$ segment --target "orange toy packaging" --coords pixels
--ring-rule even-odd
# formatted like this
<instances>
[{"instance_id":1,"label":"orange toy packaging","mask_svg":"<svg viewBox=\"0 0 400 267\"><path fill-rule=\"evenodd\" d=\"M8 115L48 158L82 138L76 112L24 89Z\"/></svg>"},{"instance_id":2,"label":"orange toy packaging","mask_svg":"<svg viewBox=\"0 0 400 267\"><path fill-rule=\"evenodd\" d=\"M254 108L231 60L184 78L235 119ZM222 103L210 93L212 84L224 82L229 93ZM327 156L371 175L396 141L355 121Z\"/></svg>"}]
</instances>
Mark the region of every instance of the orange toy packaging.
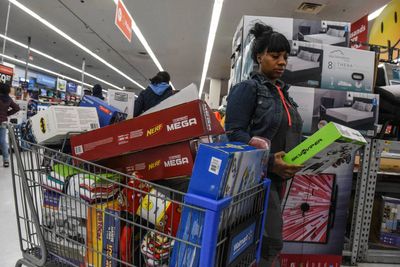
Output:
<instances>
[{"instance_id":1,"label":"orange toy packaging","mask_svg":"<svg viewBox=\"0 0 400 267\"><path fill-rule=\"evenodd\" d=\"M206 103L200 100L190 102L138 117L92 131L71 137L71 143L73 155L86 160L97 161L114 157L129 153L187 140L209 135L218 135L224 133L224 130L219 123Z\"/></svg>"}]
</instances>

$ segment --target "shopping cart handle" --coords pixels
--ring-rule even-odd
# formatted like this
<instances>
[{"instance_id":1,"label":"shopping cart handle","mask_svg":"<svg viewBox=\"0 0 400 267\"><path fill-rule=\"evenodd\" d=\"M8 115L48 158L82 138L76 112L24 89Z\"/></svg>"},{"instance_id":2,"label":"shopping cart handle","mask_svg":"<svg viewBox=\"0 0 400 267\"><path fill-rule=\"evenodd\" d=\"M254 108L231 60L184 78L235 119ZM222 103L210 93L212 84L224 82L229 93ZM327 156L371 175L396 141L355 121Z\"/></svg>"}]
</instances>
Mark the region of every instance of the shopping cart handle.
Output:
<instances>
[{"instance_id":1,"label":"shopping cart handle","mask_svg":"<svg viewBox=\"0 0 400 267\"><path fill-rule=\"evenodd\" d=\"M187 204L203 208L208 210L215 211L220 211L230 205L231 201L232 201L232 197L226 197L220 200L215 200L205 197L190 193L185 194L185 204Z\"/></svg>"}]
</instances>

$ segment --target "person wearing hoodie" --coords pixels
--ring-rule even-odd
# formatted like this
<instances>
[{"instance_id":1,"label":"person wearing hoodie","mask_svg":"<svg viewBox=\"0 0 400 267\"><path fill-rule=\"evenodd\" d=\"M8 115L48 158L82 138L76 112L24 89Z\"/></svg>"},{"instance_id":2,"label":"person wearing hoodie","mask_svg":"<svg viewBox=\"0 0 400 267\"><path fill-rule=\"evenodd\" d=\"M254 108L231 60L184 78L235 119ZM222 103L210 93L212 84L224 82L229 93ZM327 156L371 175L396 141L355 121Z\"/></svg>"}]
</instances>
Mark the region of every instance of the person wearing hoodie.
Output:
<instances>
[{"instance_id":1,"label":"person wearing hoodie","mask_svg":"<svg viewBox=\"0 0 400 267\"><path fill-rule=\"evenodd\" d=\"M147 110L155 106L167 98L173 95L173 90L169 83L170 81L170 77L169 73L165 71L157 72L157 75L150 79L150 83L151 82L147 88L141 92L135 102L134 109L134 117L139 116Z\"/></svg>"},{"instance_id":2,"label":"person wearing hoodie","mask_svg":"<svg viewBox=\"0 0 400 267\"><path fill-rule=\"evenodd\" d=\"M8 144L6 139L7 137L7 129L1 124L7 121L7 117L14 114L20 110L19 106L13 101L9 95L10 91L10 85L2 83L0 83L0 147L3 157L3 167L9 167L9 157Z\"/></svg>"},{"instance_id":3,"label":"person wearing hoodie","mask_svg":"<svg viewBox=\"0 0 400 267\"><path fill-rule=\"evenodd\" d=\"M92 89L92 96L96 97L102 100L104 100L104 98L102 92L102 88L100 84L95 84Z\"/></svg>"}]
</instances>

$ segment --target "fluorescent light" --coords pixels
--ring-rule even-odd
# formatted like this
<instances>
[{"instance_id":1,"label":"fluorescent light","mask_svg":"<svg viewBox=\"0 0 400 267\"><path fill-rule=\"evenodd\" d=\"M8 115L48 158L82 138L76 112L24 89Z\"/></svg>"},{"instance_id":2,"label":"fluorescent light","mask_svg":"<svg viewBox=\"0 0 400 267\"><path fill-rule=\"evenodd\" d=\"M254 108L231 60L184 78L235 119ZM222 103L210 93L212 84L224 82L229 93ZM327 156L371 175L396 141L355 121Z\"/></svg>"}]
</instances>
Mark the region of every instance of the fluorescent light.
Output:
<instances>
[{"instance_id":1,"label":"fluorescent light","mask_svg":"<svg viewBox=\"0 0 400 267\"><path fill-rule=\"evenodd\" d=\"M75 79L61 74L50 70L33 64L29 64L28 67L29 68L34 68L38 70L40 70L53 75L56 76L61 77L61 78L76 82L78 84L82 84L81 81ZM15 58L7 55L4 55L0 54L0 56L2 56L7 59L23 65L27 64L26 63L26 62ZM92 87L92 85L87 83L83 83L83 85L90 87Z\"/></svg>"},{"instance_id":2,"label":"fluorescent light","mask_svg":"<svg viewBox=\"0 0 400 267\"><path fill-rule=\"evenodd\" d=\"M384 6L380 8L368 15L368 21L369 21L373 20L379 16L385 8L386 8L387 4L385 5Z\"/></svg>"},{"instance_id":3,"label":"fluorescent light","mask_svg":"<svg viewBox=\"0 0 400 267\"><path fill-rule=\"evenodd\" d=\"M45 25L78 47L99 61L118 73L119 74L127 79L142 89L146 89L143 86L118 69L96 54L94 53L89 49L74 39L46 20L41 17L37 14L28 8L17 1L15 0L9 0L10 2Z\"/></svg>"},{"instance_id":4,"label":"fluorescent light","mask_svg":"<svg viewBox=\"0 0 400 267\"><path fill-rule=\"evenodd\" d=\"M206 50L204 62L201 79L200 83L199 96L201 98L207 73L214 43L216 33L218 26L221 13L223 4L223 0L214 0L214 4L212 14L209 33Z\"/></svg>"},{"instance_id":5,"label":"fluorescent light","mask_svg":"<svg viewBox=\"0 0 400 267\"><path fill-rule=\"evenodd\" d=\"M51 60L55 62L65 66L82 74L82 70L71 65L51 56L36 49L32 48L30 48L31 51ZM100 82L108 85L116 89L120 90L124 90L124 89L104 80L96 76L86 72L84 72L85 76L91 77L91 78L95 79ZM7 37L2 34L0 34L1 39L2 38L26 49L28 48L28 46L24 44L9 37Z\"/></svg>"},{"instance_id":6,"label":"fluorescent light","mask_svg":"<svg viewBox=\"0 0 400 267\"><path fill-rule=\"evenodd\" d=\"M122 0L120 0L121 3L124 7L127 12L127 13L132 21L132 29L133 31L136 35L141 43L144 47L146 51L151 58L155 64L159 71L164 71L164 70L161 64L158 60L147 41L142 33L140 29L137 25L135 21L131 15L129 11L126 7ZM114 2L117 6L118 4L118 0L114 0ZM172 83L170 82L171 87L175 90L175 89Z\"/></svg>"}]
</instances>

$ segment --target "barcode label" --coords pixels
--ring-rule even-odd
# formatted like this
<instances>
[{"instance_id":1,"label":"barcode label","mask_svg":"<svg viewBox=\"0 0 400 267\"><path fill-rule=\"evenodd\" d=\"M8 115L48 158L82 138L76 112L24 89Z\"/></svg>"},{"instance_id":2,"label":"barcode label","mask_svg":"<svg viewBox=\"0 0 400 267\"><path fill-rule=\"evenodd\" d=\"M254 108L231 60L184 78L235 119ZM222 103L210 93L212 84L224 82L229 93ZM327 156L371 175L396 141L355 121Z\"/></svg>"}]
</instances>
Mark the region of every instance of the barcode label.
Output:
<instances>
[{"instance_id":1,"label":"barcode label","mask_svg":"<svg viewBox=\"0 0 400 267\"><path fill-rule=\"evenodd\" d=\"M213 157L212 156L208 171L216 175L219 175L220 170L222 161L223 160Z\"/></svg>"},{"instance_id":2,"label":"barcode label","mask_svg":"<svg viewBox=\"0 0 400 267\"><path fill-rule=\"evenodd\" d=\"M78 146L77 146L74 148L76 156L77 155L84 153L83 152L83 147L84 146L80 145Z\"/></svg>"},{"instance_id":3,"label":"barcode label","mask_svg":"<svg viewBox=\"0 0 400 267\"><path fill-rule=\"evenodd\" d=\"M91 130L99 128L98 124L96 123L90 123L90 129L93 129Z\"/></svg>"}]
</instances>

